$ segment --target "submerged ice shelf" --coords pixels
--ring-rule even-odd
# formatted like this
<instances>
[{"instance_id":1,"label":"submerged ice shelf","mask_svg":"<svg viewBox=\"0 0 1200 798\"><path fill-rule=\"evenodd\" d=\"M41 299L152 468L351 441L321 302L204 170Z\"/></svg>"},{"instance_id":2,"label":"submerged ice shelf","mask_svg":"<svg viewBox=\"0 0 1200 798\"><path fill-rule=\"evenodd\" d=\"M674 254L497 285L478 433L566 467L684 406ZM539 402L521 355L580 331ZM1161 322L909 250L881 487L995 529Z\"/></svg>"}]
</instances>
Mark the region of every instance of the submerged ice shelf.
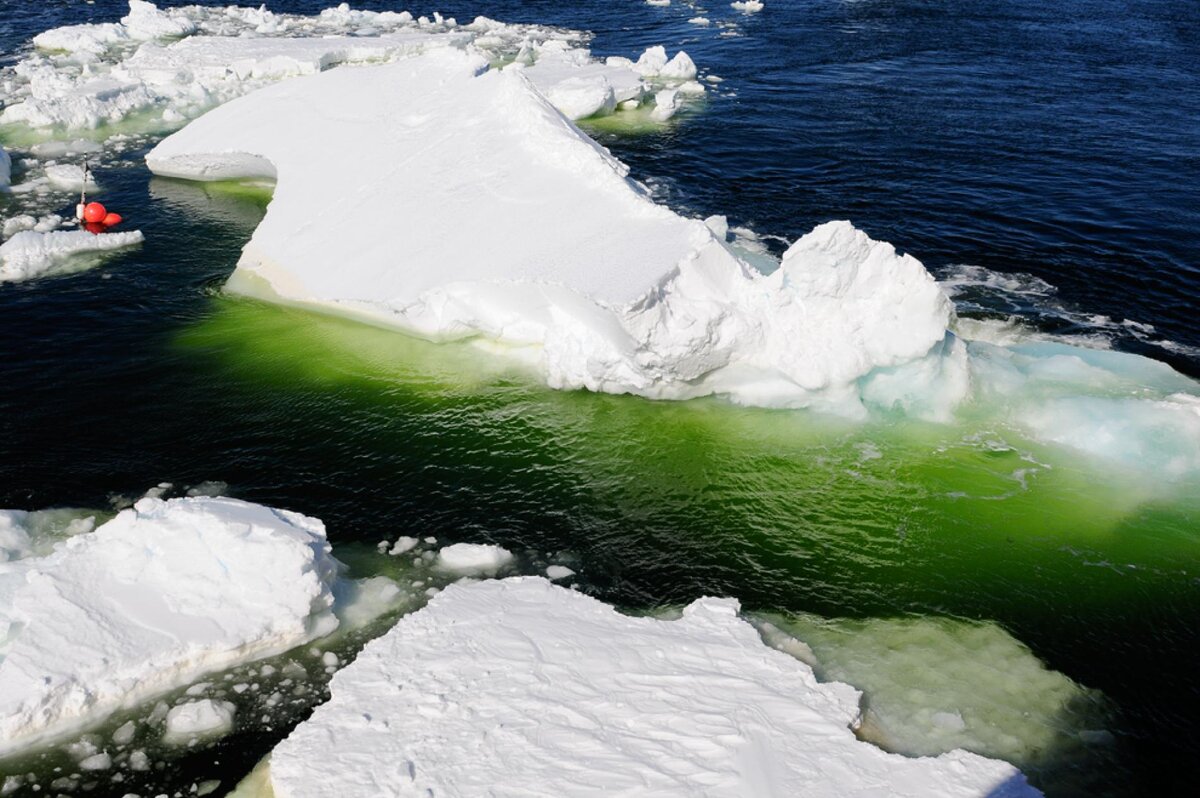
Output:
<instances>
[{"instance_id":1,"label":"submerged ice shelf","mask_svg":"<svg viewBox=\"0 0 1200 798\"><path fill-rule=\"evenodd\" d=\"M479 337L534 365L549 385L669 399L719 395L746 405L811 408L854 418L890 413L941 422L965 413L1017 427L1042 439L1176 477L1200 471L1200 402L1196 384L1162 364L1139 357L1042 342L1006 346L956 336L953 304L920 262L842 222L824 223L792 245L774 270L755 266L729 242L723 219L691 220L653 203L620 162L566 120L523 71L487 71L484 59L469 48L432 52L393 64L297 79L231 102L163 141L146 158L151 170L161 175L202 180L277 178L274 198L227 285L233 291L396 327L435 340ZM324 168L314 169L311 152L325 152ZM326 199L319 214L310 213L315 197Z\"/></svg>"},{"instance_id":2,"label":"submerged ice shelf","mask_svg":"<svg viewBox=\"0 0 1200 798\"><path fill-rule=\"evenodd\" d=\"M859 693L844 684L818 683L808 665L764 645L754 627L739 618L735 600L698 599L674 621L627 617L597 601L539 578L518 577L451 586L374 642L331 681L332 698L275 749L269 764L269 784L277 798L396 795L472 795L484 792L588 795L630 791L669 795L793 795L1038 796L1013 766L957 750L927 759L889 754L855 738L851 728L859 716Z\"/></svg>"}]
</instances>

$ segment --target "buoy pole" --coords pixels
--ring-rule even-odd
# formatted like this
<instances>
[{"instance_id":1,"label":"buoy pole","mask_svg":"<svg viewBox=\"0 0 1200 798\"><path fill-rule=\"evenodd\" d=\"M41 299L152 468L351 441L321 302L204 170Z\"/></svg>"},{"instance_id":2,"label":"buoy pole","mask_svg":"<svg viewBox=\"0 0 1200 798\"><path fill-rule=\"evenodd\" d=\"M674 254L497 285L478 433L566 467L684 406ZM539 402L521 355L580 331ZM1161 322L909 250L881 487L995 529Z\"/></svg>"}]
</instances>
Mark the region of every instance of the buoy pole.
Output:
<instances>
[{"instance_id":1,"label":"buoy pole","mask_svg":"<svg viewBox=\"0 0 1200 798\"><path fill-rule=\"evenodd\" d=\"M83 166L83 178L81 188L80 202L77 206L76 212L76 216L78 220L82 221L84 217L84 209L87 203L86 198L86 186L90 170L89 160L85 158Z\"/></svg>"}]
</instances>

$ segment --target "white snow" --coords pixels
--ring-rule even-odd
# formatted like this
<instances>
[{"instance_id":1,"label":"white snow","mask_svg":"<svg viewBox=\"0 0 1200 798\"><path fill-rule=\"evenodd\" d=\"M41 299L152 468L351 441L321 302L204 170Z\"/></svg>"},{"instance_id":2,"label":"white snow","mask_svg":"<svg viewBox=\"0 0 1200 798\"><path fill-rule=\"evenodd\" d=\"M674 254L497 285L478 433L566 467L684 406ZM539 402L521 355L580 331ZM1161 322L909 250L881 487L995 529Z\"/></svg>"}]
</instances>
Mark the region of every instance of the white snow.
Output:
<instances>
[{"instance_id":1,"label":"white snow","mask_svg":"<svg viewBox=\"0 0 1200 798\"><path fill-rule=\"evenodd\" d=\"M211 736L226 733L232 729L236 706L229 702L204 699L198 701L188 702L172 707L167 714L164 741L173 744L185 743L193 737Z\"/></svg>"},{"instance_id":2,"label":"white snow","mask_svg":"<svg viewBox=\"0 0 1200 798\"><path fill-rule=\"evenodd\" d=\"M89 192L98 190L98 186L92 175L88 174L85 179L85 172L82 166L74 164L53 164L45 166L45 176L52 187L61 191L78 192L85 188Z\"/></svg>"},{"instance_id":3,"label":"white snow","mask_svg":"<svg viewBox=\"0 0 1200 798\"><path fill-rule=\"evenodd\" d=\"M480 544L458 543L443 548L438 552L437 561L438 567L446 571L464 574L493 574L513 561L513 554L502 547L491 544Z\"/></svg>"},{"instance_id":4,"label":"white snow","mask_svg":"<svg viewBox=\"0 0 1200 798\"><path fill-rule=\"evenodd\" d=\"M0 283L26 280L69 269L73 258L81 255L101 253L129 247L140 243L145 239L140 231L133 231L95 234L82 230L42 232L28 230L15 234L0 246Z\"/></svg>"},{"instance_id":5,"label":"white snow","mask_svg":"<svg viewBox=\"0 0 1200 798\"><path fill-rule=\"evenodd\" d=\"M279 798L498 794L593 795L630 794L735 796L750 795L1037 796L1013 766L961 751L925 758L905 758L857 740L851 728L859 718L859 693L845 684L818 683L808 665L764 645L754 628L740 619L735 600L699 599L673 621L626 616L593 599L534 577L453 585L365 648L355 661L332 677L330 699L273 751L269 767L269 782Z\"/></svg>"},{"instance_id":6,"label":"white snow","mask_svg":"<svg viewBox=\"0 0 1200 798\"><path fill-rule=\"evenodd\" d=\"M653 203L612 156L562 118L517 70L483 72L482 58L444 49L388 66L336 71L284 83L225 105L160 143L146 158L157 174L200 179L278 176L275 197L228 285L231 290L386 323L434 339L480 335L512 345L531 345L549 385L666 398L725 394L740 402L778 406L831 406L851 416L864 414L854 382L873 370L921 358L943 342L952 306L919 262L841 222L823 225L792 247L779 270L766 277L738 257L704 225ZM661 69L667 60L647 51L648 68ZM336 198L313 216L313 198ZM325 154L321 168L312 168L314 151Z\"/></svg>"},{"instance_id":7,"label":"white snow","mask_svg":"<svg viewBox=\"0 0 1200 798\"><path fill-rule=\"evenodd\" d=\"M235 663L279 653L332 631L338 624L331 611L336 564L319 521L294 513L223 498L188 498L171 500L144 499L93 532L69 538L48 555L0 564L0 627L9 631L0 635L0 755L71 732L116 710Z\"/></svg>"}]
</instances>

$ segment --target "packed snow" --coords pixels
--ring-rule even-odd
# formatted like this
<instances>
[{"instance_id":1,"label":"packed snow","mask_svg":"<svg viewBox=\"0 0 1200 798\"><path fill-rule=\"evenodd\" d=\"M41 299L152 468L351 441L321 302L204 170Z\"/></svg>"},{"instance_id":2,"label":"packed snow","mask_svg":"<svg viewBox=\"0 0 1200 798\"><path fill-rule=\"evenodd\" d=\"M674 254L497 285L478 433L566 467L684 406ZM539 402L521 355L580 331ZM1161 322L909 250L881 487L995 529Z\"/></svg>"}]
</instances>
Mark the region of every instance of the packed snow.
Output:
<instances>
[{"instance_id":1,"label":"packed snow","mask_svg":"<svg viewBox=\"0 0 1200 798\"><path fill-rule=\"evenodd\" d=\"M672 621L624 616L596 600L537 578L526 577L453 585L371 644L330 682L332 697L275 749L269 763L269 783L277 797L518 793L604 796L624 791L668 795L777 795L1012 796L1038 794L1013 766L961 751L917 759L887 753L856 738L852 729L860 717L859 693L843 683L819 683L808 665L764 645L754 627L739 618L735 600L700 599Z\"/></svg>"},{"instance_id":2,"label":"packed snow","mask_svg":"<svg viewBox=\"0 0 1200 798\"><path fill-rule=\"evenodd\" d=\"M333 631L339 625L333 613L333 585L338 570L319 520L226 498L185 498L172 500L144 499L92 532L69 537L45 556L29 556L0 564L0 708L0 755L70 733L124 706L130 706L210 672L244 661L276 654Z\"/></svg>"},{"instance_id":3,"label":"packed snow","mask_svg":"<svg viewBox=\"0 0 1200 798\"><path fill-rule=\"evenodd\" d=\"M94 261L81 263L78 259L82 256L105 253L138 245L145 239L140 231L115 232L94 234L85 230L55 231L40 232L34 229L16 233L0 246L0 283L22 281L91 265Z\"/></svg>"},{"instance_id":4,"label":"packed snow","mask_svg":"<svg viewBox=\"0 0 1200 798\"><path fill-rule=\"evenodd\" d=\"M827 222L794 242L777 261L751 234L732 231L721 217L690 220L654 203L621 162L568 122L538 90L526 69L488 70L485 59L468 49L441 49L393 64L296 79L229 103L166 139L146 157L157 174L203 180L276 177L275 197L226 286L232 291L388 325L434 340L479 338L531 363L551 386L676 400L716 394L747 405L815 409L857 419L893 413L945 423L974 399L1029 435L1174 477L1200 470L1200 390L1194 382L1146 358L1043 344L1003 347L958 336L952 301L919 261L841 221ZM652 48L637 62L619 66L642 73L692 75L688 60ZM673 104L686 83L660 93L660 108ZM325 153L323 168L313 169L311 152Z\"/></svg>"}]
</instances>

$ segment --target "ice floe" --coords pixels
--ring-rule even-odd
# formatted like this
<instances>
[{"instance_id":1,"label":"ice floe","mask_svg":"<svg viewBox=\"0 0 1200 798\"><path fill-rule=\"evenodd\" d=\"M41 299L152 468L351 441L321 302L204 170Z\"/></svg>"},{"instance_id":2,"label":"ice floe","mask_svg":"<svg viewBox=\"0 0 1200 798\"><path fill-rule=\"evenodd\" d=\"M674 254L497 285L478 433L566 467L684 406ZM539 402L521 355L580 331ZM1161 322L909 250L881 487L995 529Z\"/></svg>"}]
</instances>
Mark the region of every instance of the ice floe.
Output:
<instances>
[{"instance_id":1,"label":"ice floe","mask_svg":"<svg viewBox=\"0 0 1200 798\"><path fill-rule=\"evenodd\" d=\"M721 393L747 403L783 406L849 404L849 414L861 412L854 381L875 369L922 357L944 340L951 304L919 262L841 222L824 225L791 247L776 273L764 276L738 257L705 224L656 205L608 152L567 122L518 71L485 71L481 57L450 49L368 70L335 71L278 85L225 105L165 140L146 157L157 174L197 179L279 176L274 198L228 285L233 290L367 318L435 339L479 335L538 349L538 361L550 385L669 398ZM360 197L328 204L316 218L309 213L313 197ZM327 152L326 169L311 169L314 147Z\"/></svg>"},{"instance_id":2,"label":"ice floe","mask_svg":"<svg viewBox=\"0 0 1200 798\"><path fill-rule=\"evenodd\" d=\"M298 514L223 498L191 498L171 500L143 499L91 533L70 537L45 556L26 556L0 566L0 754L6 754L45 739L68 734L124 706L130 706L210 672L245 661L279 653L335 630L333 585L338 569L319 521Z\"/></svg>"},{"instance_id":3,"label":"ice floe","mask_svg":"<svg viewBox=\"0 0 1200 798\"><path fill-rule=\"evenodd\" d=\"M140 231L133 231L95 234L82 230L39 232L36 228L16 233L0 246L0 283L26 280L59 272L69 271L88 264L82 264L76 259L85 255L96 255L130 247L142 242L144 238Z\"/></svg>"},{"instance_id":4,"label":"ice floe","mask_svg":"<svg viewBox=\"0 0 1200 798\"><path fill-rule=\"evenodd\" d=\"M1154 360L1072 347L1000 346L958 335L953 303L919 261L843 222L824 223L795 242L777 259L748 231L733 231L722 218L686 219L655 203L618 160L566 120L532 83L529 69L488 70L484 57L468 49L445 48L389 65L299 78L229 103L166 139L146 157L150 168L161 175L204 180L276 177L275 196L227 285L233 291L367 320L436 340L479 337L535 365L550 386L678 400L714 394L748 405L818 409L853 418L892 413L944 423L966 406L1041 439L1172 476L1200 472L1197 384ZM685 60L652 48L637 62L616 63L633 72L690 74ZM660 91L659 108L672 106L686 84ZM311 167L315 150L326 152L325 169Z\"/></svg>"},{"instance_id":5,"label":"ice floe","mask_svg":"<svg viewBox=\"0 0 1200 798\"><path fill-rule=\"evenodd\" d=\"M268 782L280 797L516 793L604 795L625 791L663 795L814 795L1013 796L1038 794L1012 765L960 751L923 759L890 754L857 739L852 730L860 715L858 692L844 684L818 682L809 666L764 645L753 627L739 618L735 600L700 599L674 621L628 617L591 598L533 577L453 585L371 644L330 682L332 697L273 751Z\"/></svg>"}]
</instances>

